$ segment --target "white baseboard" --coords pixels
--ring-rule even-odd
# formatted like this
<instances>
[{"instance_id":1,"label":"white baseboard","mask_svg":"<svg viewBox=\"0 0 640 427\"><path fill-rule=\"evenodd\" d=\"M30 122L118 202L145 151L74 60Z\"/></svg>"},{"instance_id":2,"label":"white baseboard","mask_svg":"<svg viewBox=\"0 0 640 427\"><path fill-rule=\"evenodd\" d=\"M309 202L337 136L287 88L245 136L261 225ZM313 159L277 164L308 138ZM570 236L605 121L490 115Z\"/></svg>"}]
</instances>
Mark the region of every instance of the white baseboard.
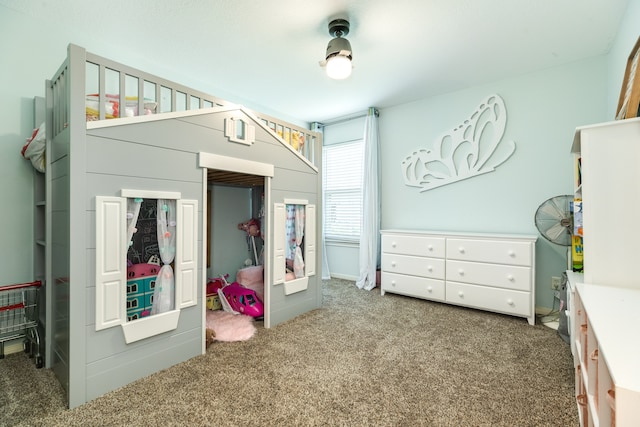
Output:
<instances>
[{"instance_id":1,"label":"white baseboard","mask_svg":"<svg viewBox=\"0 0 640 427\"><path fill-rule=\"evenodd\" d=\"M345 280L356 281L358 278L355 276L345 275L341 274L337 274L331 273L331 278L341 279Z\"/></svg>"}]
</instances>

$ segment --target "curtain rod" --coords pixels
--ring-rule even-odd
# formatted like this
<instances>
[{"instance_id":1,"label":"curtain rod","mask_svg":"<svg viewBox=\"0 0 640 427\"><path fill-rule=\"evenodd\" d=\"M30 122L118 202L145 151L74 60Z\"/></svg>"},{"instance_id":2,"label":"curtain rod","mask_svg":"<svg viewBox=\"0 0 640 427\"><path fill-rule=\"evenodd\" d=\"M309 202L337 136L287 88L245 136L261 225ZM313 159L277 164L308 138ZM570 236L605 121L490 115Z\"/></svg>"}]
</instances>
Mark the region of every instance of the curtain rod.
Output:
<instances>
[{"instance_id":1,"label":"curtain rod","mask_svg":"<svg viewBox=\"0 0 640 427\"><path fill-rule=\"evenodd\" d=\"M338 124L340 123L365 117L369 114L369 109L368 110L360 112L330 120L321 123L317 122L321 127ZM370 110L372 107L376 116L379 116L379 112L377 108L371 106Z\"/></svg>"}]
</instances>

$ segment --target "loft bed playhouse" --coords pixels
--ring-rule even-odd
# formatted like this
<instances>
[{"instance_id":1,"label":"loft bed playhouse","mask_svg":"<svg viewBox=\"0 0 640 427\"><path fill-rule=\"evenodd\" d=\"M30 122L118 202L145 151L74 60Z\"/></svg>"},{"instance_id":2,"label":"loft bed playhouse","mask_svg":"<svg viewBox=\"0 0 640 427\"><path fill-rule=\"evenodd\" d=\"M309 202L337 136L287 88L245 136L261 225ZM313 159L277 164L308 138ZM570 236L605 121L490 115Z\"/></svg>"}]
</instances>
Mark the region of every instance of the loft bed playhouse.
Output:
<instances>
[{"instance_id":1,"label":"loft bed playhouse","mask_svg":"<svg viewBox=\"0 0 640 427\"><path fill-rule=\"evenodd\" d=\"M264 327L271 327L321 305L320 251L315 248L320 239L320 165L321 135L265 116L257 116L249 110L87 52L79 46L69 45L66 59L52 79L46 81L46 171L44 175L46 250L44 257L46 290L45 341L45 365L52 368L65 388L70 409L107 392L205 352L205 284L212 273L208 269L211 240L216 241L217 230L211 229L207 190L216 185L249 188L253 216L259 217L257 200L262 200L263 270ZM139 233L157 236L155 265L142 267L155 281L143 277L133 286L126 274L148 261L139 249L133 258L130 249ZM293 279L288 271L290 252L300 257ZM218 207L214 197L212 205L226 210L228 216L239 215L233 205ZM140 226L140 218L151 219L152 227ZM134 313L132 307L145 306L147 313ZM131 298L132 289L140 292L140 298ZM287 213L295 212L295 218L287 218ZM286 232L295 229L295 238ZM238 224L247 218L237 217Z\"/></svg>"}]
</instances>

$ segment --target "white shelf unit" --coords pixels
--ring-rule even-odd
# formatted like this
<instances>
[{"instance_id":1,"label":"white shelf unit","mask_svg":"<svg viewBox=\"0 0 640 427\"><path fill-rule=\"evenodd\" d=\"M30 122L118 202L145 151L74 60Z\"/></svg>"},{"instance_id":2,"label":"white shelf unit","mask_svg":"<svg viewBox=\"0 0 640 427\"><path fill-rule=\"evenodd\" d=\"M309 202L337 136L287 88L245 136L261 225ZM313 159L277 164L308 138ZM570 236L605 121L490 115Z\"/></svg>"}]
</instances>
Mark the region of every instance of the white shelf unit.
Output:
<instances>
[{"instance_id":1,"label":"white shelf unit","mask_svg":"<svg viewBox=\"0 0 640 427\"><path fill-rule=\"evenodd\" d=\"M639 287L635 267L638 260L635 234L640 236L640 232L636 224L640 203L640 118L610 122L577 128L571 150L574 155L581 155L582 197L584 268L584 283L599 284L610 286Z\"/></svg>"},{"instance_id":2,"label":"white shelf unit","mask_svg":"<svg viewBox=\"0 0 640 427\"><path fill-rule=\"evenodd\" d=\"M535 242L538 236L522 235L441 232L407 230L382 230L381 293L389 292L527 318L530 325L535 324Z\"/></svg>"},{"instance_id":3,"label":"white shelf unit","mask_svg":"<svg viewBox=\"0 0 640 427\"><path fill-rule=\"evenodd\" d=\"M634 267L637 261L636 234L640 235L635 223L640 204L640 167L640 118L608 122L577 128L571 151L574 158L581 157L581 185L575 184L575 194L582 198L583 242L583 274L568 272L567 302L571 349L574 357L576 401L582 426L640 426L640 364L638 360L640 341L635 338L640 324L640 287Z\"/></svg>"}]
</instances>

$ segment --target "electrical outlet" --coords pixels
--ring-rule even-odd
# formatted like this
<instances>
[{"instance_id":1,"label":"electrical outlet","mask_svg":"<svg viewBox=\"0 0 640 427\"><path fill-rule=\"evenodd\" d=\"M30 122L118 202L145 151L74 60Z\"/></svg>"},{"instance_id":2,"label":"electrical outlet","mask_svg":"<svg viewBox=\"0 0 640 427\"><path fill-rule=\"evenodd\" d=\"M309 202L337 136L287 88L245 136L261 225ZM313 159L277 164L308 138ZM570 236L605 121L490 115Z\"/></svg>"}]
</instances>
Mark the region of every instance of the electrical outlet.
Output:
<instances>
[{"instance_id":1,"label":"electrical outlet","mask_svg":"<svg viewBox=\"0 0 640 427\"><path fill-rule=\"evenodd\" d=\"M551 289L559 291L561 286L561 278L556 276L553 276L551 279Z\"/></svg>"}]
</instances>

